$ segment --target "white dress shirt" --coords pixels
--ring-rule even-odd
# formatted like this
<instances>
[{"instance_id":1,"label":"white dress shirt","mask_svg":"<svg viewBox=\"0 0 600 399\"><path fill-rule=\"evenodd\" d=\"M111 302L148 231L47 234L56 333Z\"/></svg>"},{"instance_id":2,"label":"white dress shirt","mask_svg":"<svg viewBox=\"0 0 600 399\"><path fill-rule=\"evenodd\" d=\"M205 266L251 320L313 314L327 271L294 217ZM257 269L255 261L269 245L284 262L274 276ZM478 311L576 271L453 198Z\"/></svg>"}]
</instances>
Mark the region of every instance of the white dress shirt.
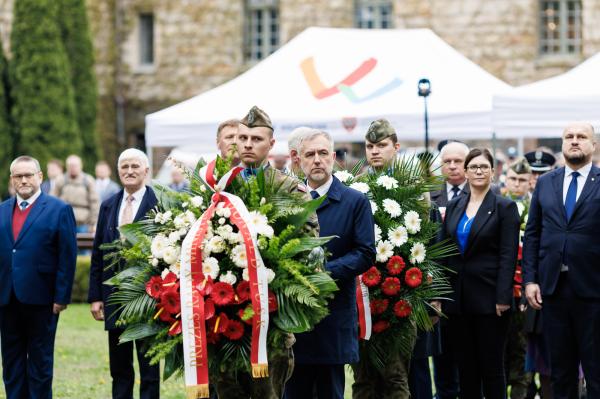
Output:
<instances>
[{"instance_id":1,"label":"white dress shirt","mask_svg":"<svg viewBox=\"0 0 600 399\"><path fill-rule=\"evenodd\" d=\"M316 192L321 196L326 195L329 190L333 182L333 176L330 176L330 177L327 182L315 189L311 187L308 185L309 190L312 191L318 191Z\"/></svg>"},{"instance_id":2,"label":"white dress shirt","mask_svg":"<svg viewBox=\"0 0 600 399\"><path fill-rule=\"evenodd\" d=\"M132 194L134 198L132 202L132 213L133 219L137 215L141 202L146 191L146 186L142 186L141 189ZM127 197L130 195L124 190L123 198L119 210L118 225L121 226L122 219L124 210L127 202Z\"/></svg>"},{"instance_id":3,"label":"white dress shirt","mask_svg":"<svg viewBox=\"0 0 600 399\"><path fill-rule=\"evenodd\" d=\"M577 201L583 189L584 185L591 170L592 164L591 162L586 165L582 167L577 170L580 174L577 178L577 188L576 201ZM575 171L568 166L565 166L565 173L563 183L563 205L566 201L567 192L570 184L572 180L571 174Z\"/></svg>"},{"instance_id":4,"label":"white dress shirt","mask_svg":"<svg viewBox=\"0 0 600 399\"><path fill-rule=\"evenodd\" d=\"M448 201L449 200L453 199L454 192L452 190L454 186L455 185L449 184L451 183L446 182L446 187ZM462 184L458 185L458 186L460 190L457 194L458 196L462 192L464 188L467 183L466 179Z\"/></svg>"},{"instance_id":5,"label":"white dress shirt","mask_svg":"<svg viewBox=\"0 0 600 399\"><path fill-rule=\"evenodd\" d=\"M38 191L32 195L32 196L25 200L17 194L16 197L16 202L20 209L20 205L23 201L27 201L28 205L25 209L27 209L38 199L42 192L39 188Z\"/></svg>"}]
</instances>

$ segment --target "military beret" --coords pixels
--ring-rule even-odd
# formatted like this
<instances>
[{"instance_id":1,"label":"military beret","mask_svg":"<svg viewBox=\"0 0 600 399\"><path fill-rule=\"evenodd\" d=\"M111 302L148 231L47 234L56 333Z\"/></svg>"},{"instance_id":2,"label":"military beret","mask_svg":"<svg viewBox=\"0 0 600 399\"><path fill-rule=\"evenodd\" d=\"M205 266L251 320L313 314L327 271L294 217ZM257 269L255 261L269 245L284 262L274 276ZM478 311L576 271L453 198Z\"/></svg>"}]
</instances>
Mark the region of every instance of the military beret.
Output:
<instances>
[{"instance_id":1,"label":"military beret","mask_svg":"<svg viewBox=\"0 0 600 399\"><path fill-rule=\"evenodd\" d=\"M533 152L526 153L525 157L529 164L533 172L546 172L551 170L554 165L556 161L555 156L547 152L541 151L531 151Z\"/></svg>"},{"instance_id":2,"label":"military beret","mask_svg":"<svg viewBox=\"0 0 600 399\"><path fill-rule=\"evenodd\" d=\"M379 120L373 121L369 127L365 136L366 140L372 143L377 143L391 136L396 135L396 131L386 119L377 119Z\"/></svg>"},{"instance_id":3,"label":"military beret","mask_svg":"<svg viewBox=\"0 0 600 399\"><path fill-rule=\"evenodd\" d=\"M273 130L273 126L269 117L265 112L256 106L253 106L245 117L240 120L240 123L250 128L261 127L265 127Z\"/></svg>"},{"instance_id":4,"label":"military beret","mask_svg":"<svg viewBox=\"0 0 600 399\"><path fill-rule=\"evenodd\" d=\"M531 168L528 162L525 158L519 158L514 162L510 165L510 169L514 171L517 174L524 174L531 173Z\"/></svg>"}]
</instances>

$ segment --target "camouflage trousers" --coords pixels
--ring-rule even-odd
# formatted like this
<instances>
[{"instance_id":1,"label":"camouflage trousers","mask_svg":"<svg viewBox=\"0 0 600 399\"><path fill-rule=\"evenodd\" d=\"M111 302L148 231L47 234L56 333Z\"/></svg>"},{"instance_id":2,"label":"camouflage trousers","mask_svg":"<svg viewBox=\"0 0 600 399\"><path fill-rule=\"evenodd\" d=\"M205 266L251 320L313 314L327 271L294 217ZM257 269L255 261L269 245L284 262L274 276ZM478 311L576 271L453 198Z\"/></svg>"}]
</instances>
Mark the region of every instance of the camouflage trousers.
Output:
<instances>
[{"instance_id":1,"label":"camouflage trousers","mask_svg":"<svg viewBox=\"0 0 600 399\"><path fill-rule=\"evenodd\" d=\"M383 370L379 370L371 364L365 351L365 347L361 341L360 352L360 361L352 365L354 376L354 382L352 386L352 395L353 399L409 399L410 395L408 379L410 363L410 356L404 356L400 353L396 353L390 356L387 361Z\"/></svg>"},{"instance_id":2,"label":"camouflage trousers","mask_svg":"<svg viewBox=\"0 0 600 399\"><path fill-rule=\"evenodd\" d=\"M269 352L269 377L265 378L253 378L250 373L244 373L240 372L236 374L224 372L215 376L211 376L211 382L214 382L219 399L282 399L284 392L285 384L292 374L294 365L294 356L291 348L281 351L277 351L273 354Z\"/></svg>"},{"instance_id":3,"label":"camouflage trousers","mask_svg":"<svg viewBox=\"0 0 600 399\"><path fill-rule=\"evenodd\" d=\"M526 397L529 383L531 379L530 373L525 373L525 361L527 345L527 336L524 330L525 312L514 312L509 329L506 349L505 364L507 380L507 386L511 386L511 390L510 399L523 399Z\"/></svg>"}]
</instances>

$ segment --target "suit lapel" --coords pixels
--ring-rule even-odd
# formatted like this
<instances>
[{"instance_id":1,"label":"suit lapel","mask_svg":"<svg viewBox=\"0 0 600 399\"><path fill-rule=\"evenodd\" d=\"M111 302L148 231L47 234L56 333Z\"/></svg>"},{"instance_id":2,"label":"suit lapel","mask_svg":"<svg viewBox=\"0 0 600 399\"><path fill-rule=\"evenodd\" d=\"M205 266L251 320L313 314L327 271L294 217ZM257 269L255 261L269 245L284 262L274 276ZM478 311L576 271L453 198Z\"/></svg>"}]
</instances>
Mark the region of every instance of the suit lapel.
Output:
<instances>
[{"instance_id":1,"label":"suit lapel","mask_svg":"<svg viewBox=\"0 0 600 399\"><path fill-rule=\"evenodd\" d=\"M342 183L333 175L333 181L326 195L326 197L317 210L319 211L325 208L329 205L331 201L339 201L341 197Z\"/></svg>"},{"instance_id":2,"label":"suit lapel","mask_svg":"<svg viewBox=\"0 0 600 399\"><path fill-rule=\"evenodd\" d=\"M465 255L470 252L476 242L478 235L490 218L494 212L496 207L496 202L495 195L490 189L486 195L476 214L474 219L470 230L466 248Z\"/></svg>"},{"instance_id":3,"label":"suit lapel","mask_svg":"<svg viewBox=\"0 0 600 399\"><path fill-rule=\"evenodd\" d=\"M450 236L455 237L456 235L456 230L459 222L461 218L465 211L469 199L469 195L463 195L459 200L452 213L449 220L447 225L449 230L448 232Z\"/></svg>"},{"instance_id":4,"label":"suit lapel","mask_svg":"<svg viewBox=\"0 0 600 399\"><path fill-rule=\"evenodd\" d=\"M134 218L134 222L136 222L144 218L147 213L152 207L151 200L151 196L152 194L149 187L146 187L146 191L143 197L137 212Z\"/></svg>"},{"instance_id":5,"label":"suit lapel","mask_svg":"<svg viewBox=\"0 0 600 399\"><path fill-rule=\"evenodd\" d=\"M118 229L118 218L123 197L124 190L120 190L119 194L114 198L114 203L110 206L111 212L109 219L109 226L107 226L111 234L114 234L115 239L119 236Z\"/></svg>"},{"instance_id":6,"label":"suit lapel","mask_svg":"<svg viewBox=\"0 0 600 399\"><path fill-rule=\"evenodd\" d=\"M597 186L599 169L593 166L589 173L585 183L582 191L575 205L571 219L572 220L577 211L580 207L582 203L584 203L586 199L590 194L596 190Z\"/></svg>"},{"instance_id":7,"label":"suit lapel","mask_svg":"<svg viewBox=\"0 0 600 399\"><path fill-rule=\"evenodd\" d=\"M558 207L559 211L562 215L561 220L566 222L566 212L563 201L563 187L565 172L565 168L563 167L556 172L552 177L553 181L553 189L555 197Z\"/></svg>"},{"instance_id":8,"label":"suit lapel","mask_svg":"<svg viewBox=\"0 0 600 399\"><path fill-rule=\"evenodd\" d=\"M46 206L47 200L46 195L42 193L38 198L32 205L31 209L15 242L15 245L19 243L27 233L27 232L36 220L43 212Z\"/></svg>"},{"instance_id":9,"label":"suit lapel","mask_svg":"<svg viewBox=\"0 0 600 399\"><path fill-rule=\"evenodd\" d=\"M5 229L5 233L9 236L11 243L14 244L13 230L12 229L13 225L12 221L13 217L13 213L16 201L16 197L12 197L3 209L0 217L5 221L4 225Z\"/></svg>"}]
</instances>

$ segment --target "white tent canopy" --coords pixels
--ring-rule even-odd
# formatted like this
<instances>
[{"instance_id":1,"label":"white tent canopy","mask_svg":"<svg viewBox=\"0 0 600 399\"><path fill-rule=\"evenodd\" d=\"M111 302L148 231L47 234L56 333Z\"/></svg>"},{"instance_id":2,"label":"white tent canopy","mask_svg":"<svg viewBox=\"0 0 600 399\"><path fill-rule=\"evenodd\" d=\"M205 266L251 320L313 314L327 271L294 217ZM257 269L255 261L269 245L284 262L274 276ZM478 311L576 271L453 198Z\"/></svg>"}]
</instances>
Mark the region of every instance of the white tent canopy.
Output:
<instances>
[{"instance_id":1,"label":"white tent canopy","mask_svg":"<svg viewBox=\"0 0 600 399\"><path fill-rule=\"evenodd\" d=\"M408 30L376 30L309 28L253 68L227 83L188 100L146 116L146 143L148 147L181 146L193 143L206 146L206 151L215 148L215 132L219 123L233 117L242 117L253 105L257 105L269 114L275 126L275 138L283 141L294 127L306 125L327 130L336 141L361 142L370 122L381 117L388 118L395 127L401 139L422 139L424 135L424 111L423 98L417 96L417 83L422 77L431 80L432 93L428 99L431 139L491 137L491 110L493 94L508 89L508 85L491 75L459 53L428 29Z\"/></svg>"},{"instance_id":2,"label":"white tent canopy","mask_svg":"<svg viewBox=\"0 0 600 399\"><path fill-rule=\"evenodd\" d=\"M559 137L567 124L574 121L587 121L598 127L600 123L600 82L598 75L600 71L600 54L597 54L564 74L519 87L507 92L494 96L493 125L498 138L541 137Z\"/></svg>"}]
</instances>

